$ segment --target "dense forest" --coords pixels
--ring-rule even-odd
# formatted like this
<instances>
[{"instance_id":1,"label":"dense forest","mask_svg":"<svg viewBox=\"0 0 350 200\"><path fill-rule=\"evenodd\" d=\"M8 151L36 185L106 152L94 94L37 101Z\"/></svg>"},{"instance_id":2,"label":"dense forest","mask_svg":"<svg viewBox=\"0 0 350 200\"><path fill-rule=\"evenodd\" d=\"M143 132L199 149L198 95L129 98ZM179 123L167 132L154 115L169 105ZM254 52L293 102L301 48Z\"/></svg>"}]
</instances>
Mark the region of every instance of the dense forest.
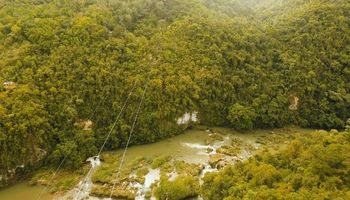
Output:
<instances>
[{"instance_id":1,"label":"dense forest","mask_svg":"<svg viewBox=\"0 0 350 200\"><path fill-rule=\"evenodd\" d=\"M349 129L345 132L340 133L334 130L329 133L324 131L316 132L307 137L301 136L297 139L293 140L289 145L276 153L269 151L262 152L246 162L228 167L218 173L211 173L206 176L202 188L202 194L205 199L213 200L222 199L226 200L241 199L253 200L268 199L302 200L309 199L335 199L344 200L350 198L350 156L348 152L350 151L350 120L349 123Z\"/></svg>"},{"instance_id":2,"label":"dense forest","mask_svg":"<svg viewBox=\"0 0 350 200\"><path fill-rule=\"evenodd\" d=\"M125 145L144 86L149 85L131 144L149 143L178 134L192 124L178 125L176 119L187 113L197 113L201 124L213 126L228 126L241 131L256 128L268 128L281 127L292 124L304 127L330 129L345 129L346 120L350 117L350 2L345 0L120 0L0 0L0 175L21 165L33 166L42 164L56 166L68 154L64 167L71 169L80 167L88 157L96 154L129 94L130 98L106 146L106 150L116 149ZM270 166L277 167L283 171L294 170L293 166L285 166L282 159L272 158L267 154L255 161L225 170L223 174L239 173L229 178L229 182L241 181L248 177L260 176L259 172L244 175L245 169L259 165L262 170L270 170L272 178L266 177L266 184L271 187L278 181L280 189L259 188L266 195L281 190L277 195L283 195L283 176ZM226 192L217 197L208 195L208 199L222 199L231 193L242 198L244 197L224 185ZM287 178L293 183L293 187L302 188L301 184L303 173ZM336 181L349 182L331 177L325 184L330 187ZM316 152L318 147L311 147L302 151ZM295 143L296 152L285 152L299 155L299 145ZM329 147L335 151L343 147L338 145ZM208 190L216 190L209 183ZM245 187L253 187L249 181ZM262 184L254 182L255 188ZM304 183L311 188L313 183ZM300 163L307 166L313 163ZM309 172L317 174L318 170Z\"/></svg>"}]
</instances>

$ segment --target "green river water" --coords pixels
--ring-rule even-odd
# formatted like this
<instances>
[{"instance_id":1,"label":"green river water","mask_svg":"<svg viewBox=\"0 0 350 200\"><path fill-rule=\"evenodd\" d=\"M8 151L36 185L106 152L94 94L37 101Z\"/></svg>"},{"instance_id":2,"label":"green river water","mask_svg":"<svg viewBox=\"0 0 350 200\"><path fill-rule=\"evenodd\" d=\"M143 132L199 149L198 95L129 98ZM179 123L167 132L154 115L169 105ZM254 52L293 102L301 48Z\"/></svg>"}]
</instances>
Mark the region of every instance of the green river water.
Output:
<instances>
[{"instance_id":1,"label":"green river water","mask_svg":"<svg viewBox=\"0 0 350 200\"><path fill-rule=\"evenodd\" d=\"M209 132L204 130L189 130L183 134L156 143L144 145L133 146L128 149L126 156L126 162L130 162L139 157L146 157L151 158L157 156L163 156L171 155L174 159L183 160L190 163L198 163L200 164L208 162L209 156L207 152L207 145L205 144L205 140L208 136ZM41 186L29 186L27 182L23 182L0 191L0 200L37 200L40 193L44 188ZM274 132L281 132L281 130L256 130L244 134L231 131L230 129L222 128L214 128L213 132L219 132L224 135L224 140L216 144L219 146L230 142L233 137L239 138L245 142L254 145L258 137L263 135L270 134ZM45 192L40 200L49 200L58 198L53 195ZM293 129L293 132L307 132L312 130L298 129ZM120 154L121 150L112 153Z\"/></svg>"},{"instance_id":2,"label":"green river water","mask_svg":"<svg viewBox=\"0 0 350 200\"><path fill-rule=\"evenodd\" d=\"M39 186L29 186L27 182L23 182L13 186L0 191L0 200L34 200L38 199L39 195L43 189L45 187ZM52 198L55 197L51 194L45 193L42 197L41 199L46 200L54 199Z\"/></svg>"}]
</instances>

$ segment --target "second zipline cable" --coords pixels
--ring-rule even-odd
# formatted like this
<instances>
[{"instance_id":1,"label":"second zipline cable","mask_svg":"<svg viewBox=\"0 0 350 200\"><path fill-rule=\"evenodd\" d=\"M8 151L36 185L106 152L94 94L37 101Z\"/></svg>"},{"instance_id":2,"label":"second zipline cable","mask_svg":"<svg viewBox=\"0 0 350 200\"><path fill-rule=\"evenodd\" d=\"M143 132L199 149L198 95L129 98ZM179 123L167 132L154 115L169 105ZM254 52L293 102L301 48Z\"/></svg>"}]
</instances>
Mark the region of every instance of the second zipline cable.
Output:
<instances>
[{"instance_id":1,"label":"second zipline cable","mask_svg":"<svg viewBox=\"0 0 350 200\"><path fill-rule=\"evenodd\" d=\"M132 126L131 130L130 131L126 145L122 155L121 161L119 166L118 169L115 180L113 184L109 198L111 200L112 198L119 174L124 162L126 153L129 145L130 143L131 138L134 131L135 126L141 109L141 107L143 103L147 88L148 88L148 83L150 78L150 74L151 74L150 72L147 78L145 87L143 91L142 97L139 103Z\"/></svg>"},{"instance_id":2,"label":"second zipline cable","mask_svg":"<svg viewBox=\"0 0 350 200\"><path fill-rule=\"evenodd\" d=\"M96 157L99 157L105 146L110 136L121 116L135 88L137 83L137 81L135 81L133 86L128 95L127 98L124 103L112 126L104 141L104 142L101 147ZM91 173L93 168L92 165L91 167L85 177L84 177L81 185L82 185L84 184ZM80 186L78 189L78 193L75 199L79 200L80 195L82 191L82 186Z\"/></svg>"}]
</instances>

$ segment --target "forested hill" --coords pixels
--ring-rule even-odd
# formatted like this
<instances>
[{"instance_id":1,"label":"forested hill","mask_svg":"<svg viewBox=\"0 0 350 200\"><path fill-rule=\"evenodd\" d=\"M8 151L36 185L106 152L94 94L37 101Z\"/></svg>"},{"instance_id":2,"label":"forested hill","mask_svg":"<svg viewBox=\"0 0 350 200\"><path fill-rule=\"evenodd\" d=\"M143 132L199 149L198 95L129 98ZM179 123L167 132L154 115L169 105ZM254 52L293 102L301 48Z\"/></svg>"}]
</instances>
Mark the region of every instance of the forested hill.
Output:
<instances>
[{"instance_id":1,"label":"forested hill","mask_svg":"<svg viewBox=\"0 0 350 200\"><path fill-rule=\"evenodd\" d=\"M186 113L197 112L201 124L227 126L239 129L280 127L290 124L316 128L343 128L346 119L350 117L350 4L348 0L131 0L1 0L0 8L0 172L4 172L17 166L33 164L44 157L44 162L56 165L67 153L66 167L76 168L89 156L96 154L134 83L136 87L107 145L107 149L114 149L124 145L144 86L149 84L132 143L146 143L178 134L188 125L178 125L175 120ZM90 118L92 122L92 130L83 130L84 124Z\"/></svg>"}]
</instances>

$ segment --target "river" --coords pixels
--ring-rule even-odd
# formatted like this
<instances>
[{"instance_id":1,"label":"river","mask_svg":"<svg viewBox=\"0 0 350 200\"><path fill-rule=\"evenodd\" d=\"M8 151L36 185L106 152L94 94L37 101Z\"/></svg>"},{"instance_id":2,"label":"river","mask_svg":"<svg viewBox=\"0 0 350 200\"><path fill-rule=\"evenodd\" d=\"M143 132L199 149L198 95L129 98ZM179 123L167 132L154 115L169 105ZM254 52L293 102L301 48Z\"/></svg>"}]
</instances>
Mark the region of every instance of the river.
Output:
<instances>
[{"instance_id":1,"label":"river","mask_svg":"<svg viewBox=\"0 0 350 200\"><path fill-rule=\"evenodd\" d=\"M31 186L26 182L22 182L8 188L4 189L0 191L0 200L37 200L39 196L39 195L44 188L45 187L39 186ZM50 200L54 198L53 194L45 193L42 197L43 200Z\"/></svg>"},{"instance_id":2,"label":"river","mask_svg":"<svg viewBox=\"0 0 350 200\"><path fill-rule=\"evenodd\" d=\"M189 130L182 134L175 137L151 144L133 146L128 149L126 156L126 164L131 163L136 157L144 157L150 159L159 156L170 156L176 160L182 160L188 163L192 163L204 165L207 165L211 155L216 153L217 149L224 145L231 144L233 138L250 145L256 149L258 149L261 144L257 141L262 138L266 138L265 135L277 135L285 131L284 129L264 130L256 130L245 133L238 133L226 128L214 128L209 131L202 128L203 129ZM29 186L27 182L22 182L6 189L0 190L0 200L36 200L44 187L38 186ZM219 132L222 137L221 140L215 141L208 145L208 136L212 135ZM63 199L61 198L55 197L51 194L45 193L41 198L42 200ZM253 152L243 152L236 157L241 156L241 160L248 158ZM121 154L121 150L114 152L107 152L116 157ZM292 128L293 132L308 131L304 129L298 129ZM151 170L148 175L158 172L155 170ZM146 176L146 184L150 185L149 181ZM140 186L140 190L145 189ZM209 152L208 149L212 149ZM208 169L210 172L212 169ZM67 199L68 197L62 198Z\"/></svg>"}]
</instances>

